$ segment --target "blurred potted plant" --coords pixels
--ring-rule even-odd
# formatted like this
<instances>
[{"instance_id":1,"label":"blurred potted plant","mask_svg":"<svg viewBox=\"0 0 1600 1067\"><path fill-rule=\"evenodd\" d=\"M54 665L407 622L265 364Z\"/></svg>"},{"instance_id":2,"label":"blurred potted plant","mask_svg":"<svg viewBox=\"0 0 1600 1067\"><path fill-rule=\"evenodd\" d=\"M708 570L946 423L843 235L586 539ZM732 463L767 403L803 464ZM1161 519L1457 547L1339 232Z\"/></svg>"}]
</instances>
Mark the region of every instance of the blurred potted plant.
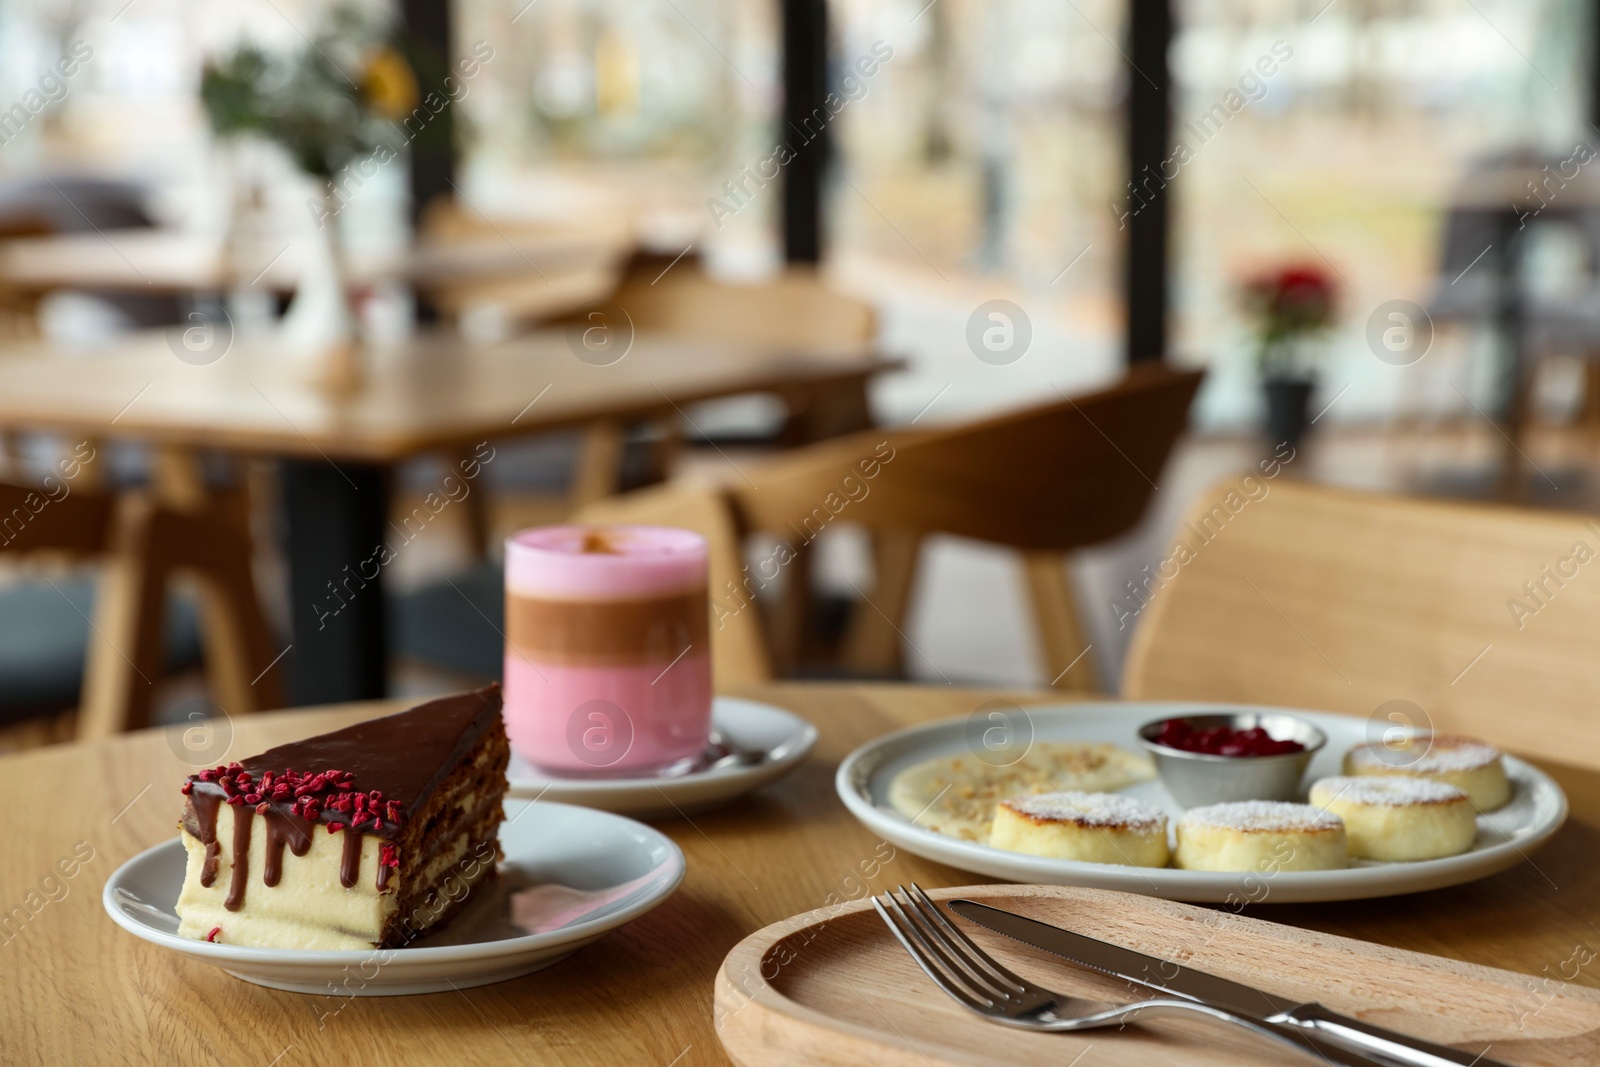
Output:
<instances>
[{"instance_id":1,"label":"blurred potted plant","mask_svg":"<svg viewBox=\"0 0 1600 1067\"><path fill-rule=\"evenodd\" d=\"M295 53L273 54L248 43L203 69L200 97L214 133L225 138L255 134L279 145L303 172L318 182L320 200L309 204L315 223L313 242L299 258L301 270L294 298L281 323L280 337L286 347L315 359L330 385L350 384L359 379L359 362L338 228L340 201L334 181L350 164L371 158L381 165L395 158L404 138L396 123L417 105L417 83L406 60L389 44L389 26L350 6L333 7L315 38Z\"/></svg>"},{"instance_id":2,"label":"blurred potted plant","mask_svg":"<svg viewBox=\"0 0 1600 1067\"><path fill-rule=\"evenodd\" d=\"M1332 279L1319 266L1308 264L1293 264L1263 273L1245 283L1243 301L1255 320L1257 362L1267 405L1267 431L1271 441L1297 445L1308 425L1307 415L1318 366L1322 361L1326 332L1334 317L1336 292Z\"/></svg>"}]
</instances>

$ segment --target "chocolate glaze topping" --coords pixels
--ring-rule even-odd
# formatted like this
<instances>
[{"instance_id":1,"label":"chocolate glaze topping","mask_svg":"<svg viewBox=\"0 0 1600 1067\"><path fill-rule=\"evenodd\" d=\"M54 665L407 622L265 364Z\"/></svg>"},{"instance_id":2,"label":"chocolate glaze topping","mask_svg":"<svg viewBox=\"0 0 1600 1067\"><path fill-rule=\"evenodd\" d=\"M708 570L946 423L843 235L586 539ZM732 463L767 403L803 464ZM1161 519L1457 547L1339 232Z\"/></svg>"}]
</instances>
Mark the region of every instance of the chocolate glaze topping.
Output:
<instances>
[{"instance_id":1,"label":"chocolate glaze topping","mask_svg":"<svg viewBox=\"0 0 1600 1067\"><path fill-rule=\"evenodd\" d=\"M232 866L229 890L223 906L230 911L237 911L242 907L248 875L248 856L253 824L253 819L245 816L244 812L237 812L233 825L233 841Z\"/></svg>"},{"instance_id":2,"label":"chocolate glaze topping","mask_svg":"<svg viewBox=\"0 0 1600 1067\"><path fill-rule=\"evenodd\" d=\"M222 796L209 793L191 795L191 803L196 822L196 833L205 848L205 854L200 877L202 886L209 888L215 881L220 850L216 837L217 810L222 801Z\"/></svg>"},{"instance_id":3,"label":"chocolate glaze topping","mask_svg":"<svg viewBox=\"0 0 1600 1067\"><path fill-rule=\"evenodd\" d=\"M435 700L402 712L271 749L241 762L258 782L266 771L280 773L291 768L306 774L335 769L348 772L355 790L367 793L380 790L385 801L398 802L398 819L383 818L381 825L350 829L350 816L329 807L310 820L293 813L290 801L263 801L267 854L262 879L267 887L279 884L284 845L299 857L308 853L317 823L344 834L339 877L344 888L354 887L359 879L363 835L371 834L394 840L408 816L425 804L441 781L478 743L500 714L501 696L498 684L475 691ZM217 812L229 795L220 784L191 775L184 790L190 795L183 823L207 849L200 877L203 887L214 884L218 865ZM231 880L224 907L235 912L242 906L248 878L248 856L255 805L235 805ZM391 867L380 865L376 881L379 892L388 887Z\"/></svg>"},{"instance_id":4,"label":"chocolate glaze topping","mask_svg":"<svg viewBox=\"0 0 1600 1067\"><path fill-rule=\"evenodd\" d=\"M263 882L270 887L280 882L283 852L286 843L295 856L303 856L310 850L311 842L312 822L274 806L263 815L266 831L266 852Z\"/></svg>"},{"instance_id":5,"label":"chocolate glaze topping","mask_svg":"<svg viewBox=\"0 0 1600 1067\"><path fill-rule=\"evenodd\" d=\"M351 832L347 830L344 834L341 858L340 875L341 885L347 889L354 887L358 882L362 845L362 835L359 831Z\"/></svg>"}]
</instances>

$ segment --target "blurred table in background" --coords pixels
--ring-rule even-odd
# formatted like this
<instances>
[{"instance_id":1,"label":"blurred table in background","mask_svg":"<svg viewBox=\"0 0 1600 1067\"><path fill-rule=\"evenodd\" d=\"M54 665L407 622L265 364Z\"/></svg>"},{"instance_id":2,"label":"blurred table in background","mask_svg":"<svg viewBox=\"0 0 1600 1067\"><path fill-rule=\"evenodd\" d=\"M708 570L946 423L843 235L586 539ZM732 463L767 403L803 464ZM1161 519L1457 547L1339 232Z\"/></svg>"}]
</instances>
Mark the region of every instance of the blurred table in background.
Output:
<instances>
[{"instance_id":1,"label":"blurred table in background","mask_svg":"<svg viewBox=\"0 0 1600 1067\"><path fill-rule=\"evenodd\" d=\"M1524 149L1487 157L1470 165L1451 194L1442 235L1439 276L1425 313L1433 320L1471 322L1490 327L1496 336L1493 398L1490 412L1505 440L1496 492L1503 498L1523 501L1527 496L1525 435L1532 418L1532 380L1538 361L1552 355L1575 357L1585 362L1586 420L1600 426L1600 175L1585 167L1596 155L1582 146L1568 155L1541 155ZM1529 267L1536 231L1564 230L1580 251L1584 271L1563 279L1561 293L1540 292ZM1393 361L1403 365L1426 355L1426 346L1413 357L1402 351ZM1424 326L1404 323L1407 333L1416 325L1431 342L1432 321ZM1397 317L1390 315L1390 325L1402 325Z\"/></svg>"},{"instance_id":2,"label":"blurred table in background","mask_svg":"<svg viewBox=\"0 0 1600 1067\"><path fill-rule=\"evenodd\" d=\"M148 294L216 293L249 287L276 294L292 293L301 277L301 256L309 252L311 242L287 236L258 241L246 249L230 249L221 241L201 235L159 229L135 228L0 240L0 285L14 293L37 298L57 290L121 291ZM442 294L453 315L468 298L457 294L485 291L487 300L508 283L516 282L518 316L531 319L560 314L606 296L616 285L632 243L618 232L586 233L575 228L541 233L513 227L420 241L409 250L349 248L345 256L351 284L360 286L399 281Z\"/></svg>"},{"instance_id":3,"label":"blurred table in background","mask_svg":"<svg viewBox=\"0 0 1600 1067\"><path fill-rule=\"evenodd\" d=\"M123 438L148 442L167 452L210 449L280 459L291 619L290 688L297 703L366 699L383 696L386 662L381 546L410 539L388 520L388 471L401 460L431 452L451 457L451 472L468 482L493 460L493 440L579 428L587 442L576 476L590 497L608 492L629 424L686 420L685 405L739 394L773 393L788 406L792 441L813 440L869 424L865 385L874 376L904 365L867 347L766 348L640 336L618 346L623 355L598 357L565 333L543 332L499 344L475 343L439 332L368 352L364 383L348 393L332 393L314 383L311 372L280 353L239 341L210 363L197 366L176 356L182 345L163 334L139 334L88 354L60 352L42 343L9 346L0 363L0 429L53 432L80 439Z\"/></svg>"}]
</instances>

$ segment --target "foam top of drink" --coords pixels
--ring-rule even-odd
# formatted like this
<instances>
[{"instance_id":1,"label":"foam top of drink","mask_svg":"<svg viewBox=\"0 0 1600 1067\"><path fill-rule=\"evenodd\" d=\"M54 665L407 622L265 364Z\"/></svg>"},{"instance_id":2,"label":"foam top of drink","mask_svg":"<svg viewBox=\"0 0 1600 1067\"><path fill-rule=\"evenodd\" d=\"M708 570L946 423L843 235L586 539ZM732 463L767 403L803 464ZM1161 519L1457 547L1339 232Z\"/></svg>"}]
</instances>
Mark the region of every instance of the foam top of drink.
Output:
<instances>
[{"instance_id":1,"label":"foam top of drink","mask_svg":"<svg viewBox=\"0 0 1600 1067\"><path fill-rule=\"evenodd\" d=\"M506 587L511 594L558 599L632 599L682 591L706 585L708 574L708 547L703 535L677 527L626 525L604 526L561 525L526 529L511 536L506 543Z\"/></svg>"}]
</instances>

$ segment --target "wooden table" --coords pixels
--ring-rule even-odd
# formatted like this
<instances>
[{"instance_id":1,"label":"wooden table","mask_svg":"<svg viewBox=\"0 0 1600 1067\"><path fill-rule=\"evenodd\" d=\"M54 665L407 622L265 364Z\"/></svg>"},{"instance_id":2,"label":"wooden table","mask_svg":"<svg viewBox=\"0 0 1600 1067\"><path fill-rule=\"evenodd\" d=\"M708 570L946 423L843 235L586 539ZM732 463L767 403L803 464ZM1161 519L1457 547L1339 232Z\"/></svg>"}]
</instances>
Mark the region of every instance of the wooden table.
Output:
<instances>
[{"instance_id":1,"label":"wooden table","mask_svg":"<svg viewBox=\"0 0 1600 1067\"><path fill-rule=\"evenodd\" d=\"M151 228L135 228L0 240L0 279L17 291L32 293L75 289L178 293L217 291L238 285L286 293L294 291L311 244L288 236L231 254L220 240L201 234ZM423 242L405 252L357 247L350 249L346 258L351 280L360 285L393 279L423 284L524 272L556 275L603 266L618 267L628 246L611 234L597 239L578 231L532 234L513 228L508 232Z\"/></svg>"},{"instance_id":2,"label":"wooden table","mask_svg":"<svg viewBox=\"0 0 1600 1067\"><path fill-rule=\"evenodd\" d=\"M307 1065L481 1063L678 1067L727 1063L713 1027L712 979L724 955L747 934L782 918L914 880L928 887L979 884L985 879L898 852L868 879L862 870L881 842L848 814L833 792L833 772L845 753L868 739L916 722L970 713L988 700L1059 701L1059 695L985 692L932 687L787 684L746 693L793 709L819 725L819 749L793 776L725 809L657 824L686 852L689 873L677 893L661 907L555 967L511 982L449 994L348 1000L300 995L253 986L138 940L118 929L100 907L100 888L121 861L172 836L180 806L177 785L192 769L175 754L184 748L157 731L0 759L0 809L10 814L6 861L0 868L0 904L13 918L0 928L0 1061L11 1063ZM1530 863L1467 886L1388 900L1251 907L1256 917L1527 973L1533 991L1580 947L1600 944L1593 919L1600 888L1600 773L1541 763L1569 793L1571 821ZM263 715L233 721L233 758L390 709L391 704ZM77 848L94 850L74 879L44 884L53 865ZM1581 968L1576 982L1600 987L1600 968Z\"/></svg>"},{"instance_id":3,"label":"wooden table","mask_svg":"<svg viewBox=\"0 0 1600 1067\"><path fill-rule=\"evenodd\" d=\"M407 457L429 452L479 451L476 460L492 457L494 440L584 426L590 440L583 464L613 478L628 423L676 419L695 401L751 393L775 393L786 401L802 440L858 427L847 419L865 419L865 384L872 376L903 365L870 349L768 349L638 335L618 362L602 366L580 360L567 334L551 330L499 344L476 343L440 333L371 353L365 384L353 393L329 393L283 354L239 341L213 362L197 365L177 358L166 334L143 335L95 353L64 353L40 345L12 347L0 356L0 428L55 431L78 439L127 438L185 449L216 449L281 458L291 607L290 687L298 704L377 698L384 695L383 568L370 565L377 545L409 539L388 521L387 470ZM325 609L334 586L350 593L348 566L360 590L334 615Z\"/></svg>"}]
</instances>

